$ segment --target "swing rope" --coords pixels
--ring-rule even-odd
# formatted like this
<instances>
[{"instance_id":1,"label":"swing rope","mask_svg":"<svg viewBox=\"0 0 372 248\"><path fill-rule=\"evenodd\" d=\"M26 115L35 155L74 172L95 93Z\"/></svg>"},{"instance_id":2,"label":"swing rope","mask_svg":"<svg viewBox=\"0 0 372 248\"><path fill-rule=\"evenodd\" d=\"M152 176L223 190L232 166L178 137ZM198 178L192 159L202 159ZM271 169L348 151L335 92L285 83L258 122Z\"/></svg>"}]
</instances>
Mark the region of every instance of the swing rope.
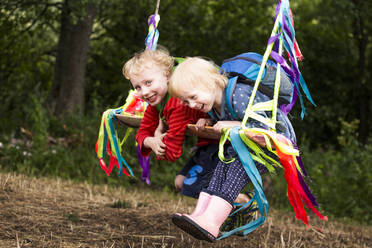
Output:
<instances>
[{"instance_id":1,"label":"swing rope","mask_svg":"<svg viewBox=\"0 0 372 248\"><path fill-rule=\"evenodd\" d=\"M286 114L290 111L296 101L298 95L302 108L301 115L302 119L306 113L300 89L302 90L309 101L315 106L305 82L298 68L297 58L302 59L302 55L299 49L295 36L293 25L292 13L290 9L288 0L279 0L276 10L275 20L272 32L267 45L253 90L240 127L224 130L220 142L219 158L226 163L233 160L226 160L223 155L223 145L228 138L241 161L248 176L253 184L255 193L252 200L256 200L259 209L260 215L256 220L221 235L218 239L222 239L227 237L234 233L241 231L246 235L254 230L264 223L269 209L268 202L262 188L262 179L253 161L257 161L265 165L269 171L273 171L273 167L280 167L284 168L284 174L287 184L287 188L288 198L294 210L296 218L300 219L307 225L309 225L308 217L304 208L303 203L317 215L320 219L327 220L327 217L320 214L315 207L319 205L306 184L304 178L307 174L303 167L299 152L293 141L288 139L282 135L276 133L276 120L280 82L280 69L282 68L289 76L294 86L294 95L290 104L285 106L281 106L281 110ZM270 56L277 62L277 66L273 99L263 103L253 104L263 73L267 61ZM246 132L263 135L268 151L280 159L281 164L275 161L260 148L258 144L247 138ZM250 117L265 124L271 129L269 130L258 128L247 128L246 123ZM262 117L255 112L259 110L271 111L272 115L270 119ZM283 46L287 53L290 61L290 67L282 56ZM275 149L272 149L272 143Z\"/></svg>"},{"instance_id":2,"label":"swing rope","mask_svg":"<svg viewBox=\"0 0 372 248\"><path fill-rule=\"evenodd\" d=\"M160 0L157 0L156 9L155 8L155 13L149 17L148 22L148 26L149 26L148 30L148 34L145 40L146 50L155 50L156 48L159 35L159 32L157 28L158 24L160 20L160 15L158 15L159 6L160 4Z\"/></svg>"},{"instance_id":3,"label":"swing rope","mask_svg":"<svg viewBox=\"0 0 372 248\"><path fill-rule=\"evenodd\" d=\"M122 156L121 154L122 150L122 146L125 142L133 129L129 126L121 143L119 141L117 131L117 118L114 116L118 114L127 115L143 115L146 105L139 99L134 96L133 92L130 91L125 103L122 107L115 109L108 109L103 113L98 137L95 149L102 169L109 176L115 165L119 170L119 175L120 177L123 173L128 176L134 176L132 169ZM146 49L155 50L156 48L159 35L157 28L160 18L158 14L160 4L160 0L157 1L155 13L148 18L149 31L145 41ZM143 157L139 151L139 147L137 144L137 155L139 163L142 169L142 173L141 180L145 181L149 185L151 180L149 178L150 174L149 157ZM105 154L109 155L110 159L109 166L106 165L104 160ZM123 168L126 167L129 173Z\"/></svg>"}]
</instances>

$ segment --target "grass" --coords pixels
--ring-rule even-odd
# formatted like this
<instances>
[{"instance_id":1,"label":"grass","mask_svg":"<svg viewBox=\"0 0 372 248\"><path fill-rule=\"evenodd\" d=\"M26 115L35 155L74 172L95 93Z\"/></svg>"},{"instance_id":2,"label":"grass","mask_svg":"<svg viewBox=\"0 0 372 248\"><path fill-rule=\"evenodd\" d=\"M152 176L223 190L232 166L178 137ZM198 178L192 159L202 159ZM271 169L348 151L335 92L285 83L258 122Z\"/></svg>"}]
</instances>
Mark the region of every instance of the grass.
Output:
<instances>
[{"instance_id":1,"label":"grass","mask_svg":"<svg viewBox=\"0 0 372 248\"><path fill-rule=\"evenodd\" d=\"M212 244L197 240L176 228L170 221L171 214L177 212L191 212L195 203L194 199L183 197L179 195L152 190L150 187L129 189L104 185L93 185L86 183L78 183L66 180L45 178L34 178L23 175L10 173L0 173L0 247L175 247L372 247L372 227L368 226L347 225L337 221L321 222L312 216L311 223L316 227L322 228L321 232L314 228L307 229L303 224L295 220L293 214L271 209L266 223L256 231L244 237L233 236Z\"/></svg>"}]
</instances>

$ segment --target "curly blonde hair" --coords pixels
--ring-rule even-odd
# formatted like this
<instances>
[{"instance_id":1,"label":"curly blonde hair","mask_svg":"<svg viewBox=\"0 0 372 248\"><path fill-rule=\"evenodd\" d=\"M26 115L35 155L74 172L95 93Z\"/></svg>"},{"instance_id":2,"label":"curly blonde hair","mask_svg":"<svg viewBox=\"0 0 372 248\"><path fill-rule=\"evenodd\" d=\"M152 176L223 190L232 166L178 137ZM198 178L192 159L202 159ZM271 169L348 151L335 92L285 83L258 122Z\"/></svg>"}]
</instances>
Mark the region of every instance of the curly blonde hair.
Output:
<instances>
[{"instance_id":1,"label":"curly blonde hair","mask_svg":"<svg viewBox=\"0 0 372 248\"><path fill-rule=\"evenodd\" d=\"M122 72L125 78L130 80L131 76L140 74L144 69L150 67L154 64L165 70L167 76L169 76L173 67L174 63L174 59L164 47L159 47L159 45L157 50L144 50L135 54L132 58L125 63L123 67Z\"/></svg>"},{"instance_id":2,"label":"curly blonde hair","mask_svg":"<svg viewBox=\"0 0 372 248\"><path fill-rule=\"evenodd\" d=\"M183 62L177 66L171 76L168 89L171 95L178 97L182 97L183 93L188 89L197 89L210 91L214 91L219 88L223 89L226 87L228 80L226 76L220 73L219 68L211 61L198 57L189 57Z\"/></svg>"}]
</instances>

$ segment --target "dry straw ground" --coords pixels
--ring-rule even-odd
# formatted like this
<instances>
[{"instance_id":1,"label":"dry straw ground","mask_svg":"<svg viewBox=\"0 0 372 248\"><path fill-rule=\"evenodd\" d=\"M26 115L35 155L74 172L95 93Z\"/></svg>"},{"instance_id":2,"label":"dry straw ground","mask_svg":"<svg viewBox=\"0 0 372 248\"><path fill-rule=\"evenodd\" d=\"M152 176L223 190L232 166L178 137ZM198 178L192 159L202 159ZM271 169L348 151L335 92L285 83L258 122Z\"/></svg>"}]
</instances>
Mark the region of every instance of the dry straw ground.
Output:
<instances>
[{"instance_id":1,"label":"dry straw ground","mask_svg":"<svg viewBox=\"0 0 372 248\"><path fill-rule=\"evenodd\" d=\"M259 229L245 237L239 237L235 236L212 244L196 240L176 228L170 221L170 215L176 211L191 211L194 204L192 200L164 193L152 192L147 189L125 189L74 183L57 179L31 178L21 175L0 173L0 247L128 247L132 248L149 247L275 247L372 247L372 227L361 227L341 224L331 220L325 224L312 218L313 223L322 228L323 233L319 233L311 229L307 229L304 225L294 219L291 214L287 214L271 210L268 221Z\"/></svg>"}]
</instances>

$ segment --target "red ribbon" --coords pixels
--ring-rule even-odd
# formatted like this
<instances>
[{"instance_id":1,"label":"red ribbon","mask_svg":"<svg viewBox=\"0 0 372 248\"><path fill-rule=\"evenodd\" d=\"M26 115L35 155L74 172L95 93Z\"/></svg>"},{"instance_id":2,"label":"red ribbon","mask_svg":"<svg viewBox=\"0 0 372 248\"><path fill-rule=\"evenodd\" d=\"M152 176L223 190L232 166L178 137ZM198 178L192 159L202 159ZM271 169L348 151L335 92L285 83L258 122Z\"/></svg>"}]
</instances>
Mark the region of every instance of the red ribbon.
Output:
<instances>
[{"instance_id":1,"label":"red ribbon","mask_svg":"<svg viewBox=\"0 0 372 248\"><path fill-rule=\"evenodd\" d=\"M279 148L276 144L274 144L279 158L284 169L284 174L287 184L288 199L294 210L296 218L302 220L308 226L308 217L305 210L303 203L304 201L307 206L310 209L322 220L328 220L327 216L323 216L314 206L306 194L299 181L298 177L299 177L298 172L295 161L293 155L284 154ZM283 138L278 135L277 137L282 141L286 142Z\"/></svg>"}]
</instances>

